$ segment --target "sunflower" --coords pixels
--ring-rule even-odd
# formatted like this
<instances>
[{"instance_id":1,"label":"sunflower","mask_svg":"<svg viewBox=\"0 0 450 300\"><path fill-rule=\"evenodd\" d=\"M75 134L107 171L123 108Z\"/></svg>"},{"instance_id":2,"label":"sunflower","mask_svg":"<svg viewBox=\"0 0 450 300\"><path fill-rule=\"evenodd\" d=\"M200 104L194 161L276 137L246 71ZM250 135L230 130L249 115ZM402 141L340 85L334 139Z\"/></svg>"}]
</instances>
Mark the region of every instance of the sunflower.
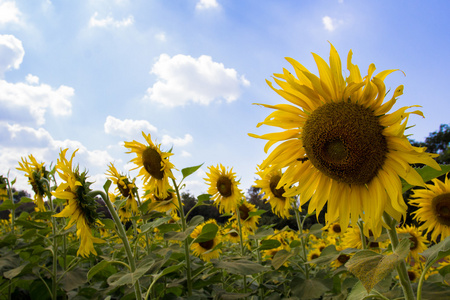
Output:
<instances>
[{"instance_id":1,"label":"sunflower","mask_svg":"<svg viewBox=\"0 0 450 300\"><path fill-rule=\"evenodd\" d=\"M328 226L324 227L323 230L327 230L329 235L335 237L343 235L343 232L339 222L336 222L328 224Z\"/></svg>"},{"instance_id":2,"label":"sunflower","mask_svg":"<svg viewBox=\"0 0 450 300\"><path fill-rule=\"evenodd\" d=\"M125 224L130 221L131 216L132 218L132 213L130 207L130 206L127 201L127 203L121 205L119 209L117 211L121 221L122 222ZM117 201L115 200L120 200L122 196L120 195L116 195L112 193L109 193L109 198L113 203Z\"/></svg>"},{"instance_id":3,"label":"sunflower","mask_svg":"<svg viewBox=\"0 0 450 300\"><path fill-rule=\"evenodd\" d=\"M238 201L242 198L242 193L238 186L239 182L236 179L236 174L232 171L232 167L229 171L221 163L216 167L212 166L208 167L211 173L206 173L207 177L203 179L209 184L208 193L212 196L211 199L214 200L214 205L218 208L220 213L229 213L234 212Z\"/></svg>"},{"instance_id":4,"label":"sunflower","mask_svg":"<svg viewBox=\"0 0 450 300\"><path fill-rule=\"evenodd\" d=\"M174 166L169 160L169 157L174 154L167 152L162 152L160 149L160 145L156 145L152 142L150 134L146 135L143 131L142 134L148 144L148 146L136 141L130 142L125 142L124 146L130 149L129 153L136 153L137 156L129 162L136 163L137 167L131 170L140 169L138 176L143 176L143 180L147 187L151 189L151 192L157 194L159 197L164 198L168 196L167 192L170 187L169 178L175 179L172 173Z\"/></svg>"},{"instance_id":5,"label":"sunflower","mask_svg":"<svg viewBox=\"0 0 450 300\"><path fill-rule=\"evenodd\" d=\"M20 168L16 169L26 173L25 176L27 177L35 195L34 196L34 201L40 211L46 211L45 206L43 198L45 197L47 190L48 192L49 173L44 166L44 162L38 163L36 159L30 154L29 156L30 162L25 158L21 158L22 162L19 162Z\"/></svg>"},{"instance_id":6,"label":"sunflower","mask_svg":"<svg viewBox=\"0 0 450 300\"><path fill-rule=\"evenodd\" d=\"M420 253L424 252L427 248L426 242L427 244L428 240L423 235L421 230L414 226L406 225L400 228L397 228L397 233L402 234L402 233L406 233L410 235L409 239L411 243L410 244L410 252L409 257L413 257L416 262L420 261L419 253Z\"/></svg>"},{"instance_id":7,"label":"sunflower","mask_svg":"<svg viewBox=\"0 0 450 300\"><path fill-rule=\"evenodd\" d=\"M260 216L251 214L251 213L255 213L258 209L252 204L244 200L239 204L238 208L239 212L240 220L241 223L243 228L250 229L256 229ZM231 218L231 220L237 220L237 218L238 214L234 214Z\"/></svg>"},{"instance_id":8,"label":"sunflower","mask_svg":"<svg viewBox=\"0 0 450 300\"><path fill-rule=\"evenodd\" d=\"M307 261L311 261L312 260L320 257L321 252L317 249L313 249L311 250L310 250L307 256ZM310 264L313 266L315 266L315 264Z\"/></svg>"},{"instance_id":9,"label":"sunflower","mask_svg":"<svg viewBox=\"0 0 450 300\"><path fill-rule=\"evenodd\" d=\"M0 201L2 201L8 198L7 182L7 178L1 175L0 176Z\"/></svg>"},{"instance_id":10,"label":"sunflower","mask_svg":"<svg viewBox=\"0 0 450 300\"><path fill-rule=\"evenodd\" d=\"M334 268L336 269L344 265L351 257L351 255L350 254L346 254L340 253L338 257L333 261L332 261L330 265ZM341 247L337 247L336 249L337 251L341 251L344 249Z\"/></svg>"},{"instance_id":11,"label":"sunflower","mask_svg":"<svg viewBox=\"0 0 450 300\"><path fill-rule=\"evenodd\" d=\"M330 66L319 55L313 54L321 77L314 75L294 59L287 58L294 68L296 77L284 68L283 74L274 74L274 80L282 89L275 89L270 81L266 81L274 91L293 104L261 105L275 110L258 127L263 124L282 128L285 131L261 135L249 134L250 136L268 140L264 149L266 153L273 144L280 143L261 164L262 169L286 169L276 188L285 187L286 193L282 196L289 197L301 194L301 205L310 200L308 212L321 211L326 203L328 210L326 223L339 219L342 228L346 228L351 220L354 225L361 217L377 238L381 233L383 212L386 212L399 221L406 213L407 207L402 198L402 185L399 176L412 185L424 186L423 178L411 167L411 163L422 163L440 169L439 165L433 159L434 155L424 152L425 148L412 147L404 133L410 113L423 116L421 111L406 112L407 109L414 106L404 107L392 113L387 114L403 91L403 86L398 86L391 99L383 104L386 93L384 78L395 70L383 71L372 77L376 67L372 64L368 67L368 75L362 78L358 67L351 62L352 52L350 51L347 59L348 77L343 79L340 57L335 49L331 44L330 59Z\"/></svg>"},{"instance_id":12,"label":"sunflower","mask_svg":"<svg viewBox=\"0 0 450 300\"><path fill-rule=\"evenodd\" d=\"M240 242L239 233L239 227L236 221L231 221L229 220L225 225L222 230L223 239L236 244ZM244 235L246 234L246 231L243 231Z\"/></svg>"},{"instance_id":13,"label":"sunflower","mask_svg":"<svg viewBox=\"0 0 450 300\"><path fill-rule=\"evenodd\" d=\"M150 200L150 204L148 206L149 210L153 210L161 212L165 212L174 211L177 207L178 200L176 193L171 191L167 191L167 196L163 198L153 193L147 193L143 196L143 200L146 201ZM144 190L150 191L148 186L144 186Z\"/></svg>"},{"instance_id":14,"label":"sunflower","mask_svg":"<svg viewBox=\"0 0 450 300\"><path fill-rule=\"evenodd\" d=\"M128 177L119 173L113 163L110 163L108 170L106 174L111 181L116 185L116 191L120 193L122 199L126 199L127 201L125 207L135 213L139 212L138 211L137 201L135 197L134 190L136 187L135 180L130 181Z\"/></svg>"},{"instance_id":15,"label":"sunflower","mask_svg":"<svg viewBox=\"0 0 450 300\"><path fill-rule=\"evenodd\" d=\"M220 257L221 252L220 248L213 250L220 242L221 238L219 234L215 234L217 235L212 239L207 241L196 243L191 243L191 249L194 255L199 257L203 260L209 262L211 259ZM194 239L198 237L201 233L203 228L206 224L213 224L217 225L217 223L213 218L197 226L191 234L190 236Z\"/></svg>"},{"instance_id":16,"label":"sunflower","mask_svg":"<svg viewBox=\"0 0 450 300\"><path fill-rule=\"evenodd\" d=\"M291 202L293 201L293 197L286 197L282 195L286 192L285 191L284 187L278 188L277 187L282 175L281 170L274 170L266 172L260 170L256 172L262 179L255 181L256 187L261 188L260 194L262 194L264 199L265 199L270 203L273 213L277 215L282 218L289 218L290 214L289 210L291 207Z\"/></svg>"},{"instance_id":17,"label":"sunflower","mask_svg":"<svg viewBox=\"0 0 450 300\"><path fill-rule=\"evenodd\" d=\"M91 191L90 187L91 183L87 181L87 172L80 173L79 168L72 168L73 159L77 150L74 151L69 161L65 156L68 149L65 149L60 152L60 157L57 161L56 170L60 177L64 182L60 184L51 194L57 198L67 200L65 208L59 213L54 215L54 217L69 217L70 219L65 229L71 228L76 222L76 234L81 242L77 254L87 258L91 253L97 255L93 243L104 243L104 240L94 237L92 233L92 229L96 228L96 223L98 216L96 211L97 204L93 196L88 195Z\"/></svg>"},{"instance_id":18,"label":"sunflower","mask_svg":"<svg viewBox=\"0 0 450 300\"><path fill-rule=\"evenodd\" d=\"M351 248L362 249L361 231L360 231L359 227L349 227L346 231L342 237L342 245L344 249L347 248ZM369 232L370 240L368 237L364 236L367 248L369 248L373 250L381 248L380 243L374 240L372 231L370 229Z\"/></svg>"},{"instance_id":19,"label":"sunflower","mask_svg":"<svg viewBox=\"0 0 450 300\"><path fill-rule=\"evenodd\" d=\"M448 178L448 172L445 177L445 183L438 179L433 179L431 184L426 184L426 189L417 189L413 190L413 194L411 197L410 204L419 207L413 214L415 214L414 219L416 219L420 222L425 222L420 226L420 230L425 230L428 232L432 232L431 237L431 241L437 241L439 234L441 241L450 235L450 182Z\"/></svg>"}]
</instances>

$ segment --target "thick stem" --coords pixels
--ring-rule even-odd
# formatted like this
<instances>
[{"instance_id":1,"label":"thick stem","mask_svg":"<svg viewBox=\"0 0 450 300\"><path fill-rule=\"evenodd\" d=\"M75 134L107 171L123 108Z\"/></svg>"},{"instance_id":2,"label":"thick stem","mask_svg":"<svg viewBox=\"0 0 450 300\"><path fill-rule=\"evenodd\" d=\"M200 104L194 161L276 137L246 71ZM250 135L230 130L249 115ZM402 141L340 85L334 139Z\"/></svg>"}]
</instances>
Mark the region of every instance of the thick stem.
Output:
<instances>
[{"instance_id":1,"label":"thick stem","mask_svg":"<svg viewBox=\"0 0 450 300\"><path fill-rule=\"evenodd\" d=\"M58 247L56 233L56 225L57 227L56 217L52 217L55 213L55 212L51 195L48 197L49 201L50 209L52 212L51 222L52 222L53 244L53 252L52 273L52 299L56 300L57 298L57 249Z\"/></svg>"},{"instance_id":2,"label":"thick stem","mask_svg":"<svg viewBox=\"0 0 450 300\"><path fill-rule=\"evenodd\" d=\"M9 194L9 198L12 204L11 215L11 230L12 234L15 234L15 205L14 201L11 187L10 182L8 177L7 179L7 193Z\"/></svg>"},{"instance_id":3,"label":"thick stem","mask_svg":"<svg viewBox=\"0 0 450 300\"><path fill-rule=\"evenodd\" d=\"M362 249L367 249L366 236L365 238L364 231L364 225L362 220L359 220L357 223L358 226L360 230L360 237L362 245Z\"/></svg>"},{"instance_id":4,"label":"thick stem","mask_svg":"<svg viewBox=\"0 0 450 300\"><path fill-rule=\"evenodd\" d=\"M188 297L192 296L192 282L191 265L190 256L189 245L189 241L187 237L184 241L184 248L186 260L187 277L187 281ZM178 203L178 208L179 210L182 227L183 232L186 232L187 226L186 220L183 208L182 200L180 194L178 186L173 178L172 177L173 184L177 195Z\"/></svg>"},{"instance_id":5,"label":"thick stem","mask_svg":"<svg viewBox=\"0 0 450 300\"><path fill-rule=\"evenodd\" d=\"M239 230L240 247L241 253L241 257L243 257L245 253L245 250L243 242L242 232L242 225L240 215L239 205L237 205L236 210L237 221ZM247 282L246 275L243 275L243 277L244 293L248 292L247 291Z\"/></svg>"},{"instance_id":6,"label":"thick stem","mask_svg":"<svg viewBox=\"0 0 450 300\"><path fill-rule=\"evenodd\" d=\"M136 265L134 257L128 240L126 234L126 232L114 207L108 196L104 192L98 191L91 192L93 193L101 195L107 206L116 225L119 237L120 237L124 245L130 267L132 274L136 269ZM142 299L141 290L139 280L136 280L134 287L135 291L136 299Z\"/></svg>"},{"instance_id":7,"label":"thick stem","mask_svg":"<svg viewBox=\"0 0 450 300\"><path fill-rule=\"evenodd\" d=\"M303 237L303 228L304 222L306 218L302 221L301 220L299 210L294 201L294 210L298 227L299 232L302 237L301 238L302 248L303 254L303 258L306 263L307 260L306 247L304 235ZM304 264L305 271L305 275L306 279L309 279L309 266L308 264Z\"/></svg>"},{"instance_id":8,"label":"thick stem","mask_svg":"<svg viewBox=\"0 0 450 300\"><path fill-rule=\"evenodd\" d=\"M396 268L404 294L406 300L411 300L415 299L414 293L412 287L410 280L408 276L406 264L403 259ZM388 214L385 211L383 214L383 220L388 226L388 234L391 241L393 252L398 248L399 241L396 229L396 221Z\"/></svg>"}]
</instances>

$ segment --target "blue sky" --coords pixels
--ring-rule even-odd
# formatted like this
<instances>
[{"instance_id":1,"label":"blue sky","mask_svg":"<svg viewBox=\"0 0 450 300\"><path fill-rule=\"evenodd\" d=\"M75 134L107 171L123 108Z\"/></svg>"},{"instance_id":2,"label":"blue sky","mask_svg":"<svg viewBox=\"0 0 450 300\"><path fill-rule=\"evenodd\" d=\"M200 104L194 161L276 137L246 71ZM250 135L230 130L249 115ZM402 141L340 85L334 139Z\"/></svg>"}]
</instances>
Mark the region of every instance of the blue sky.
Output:
<instances>
[{"instance_id":1,"label":"blue sky","mask_svg":"<svg viewBox=\"0 0 450 300\"><path fill-rule=\"evenodd\" d=\"M425 119L412 115L408 123L417 125L406 132L420 142L442 124L449 123L450 102L447 95L450 45L449 1L405 1L313 0L307 1L157 0L106 0L54 1L46 0L24 1L0 0L0 175L10 171L11 179L17 177L17 188L30 190L23 174L15 169L21 157L33 154L39 161L56 162L60 148L79 149L75 161L88 170L95 188L102 188L108 162L114 162L120 172L126 173L134 166L128 162L135 156L124 152L123 141L144 141L140 131L150 133L163 150L173 149L171 160L178 170L203 163L203 167L186 181L186 190L196 195L206 192L207 187L203 179L208 166L222 164L233 169L241 180L240 188L245 191L254 183L256 166L265 158L264 141L249 137L247 133L263 134L274 130L267 127L256 128L256 124L264 119L271 111L251 104L255 102L273 104L286 102L270 89L264 80L290 66L283 57L292 57L318 75L311 52L317 53L328 61L330 42L336 47L345 66L348 50L353 49L353 60L365 75L370 63L374 63L378 70L401 69L406 75L396 71L385 80L386 88L393 90L402 83L406 89L394 108L421 104ZM130 177L137 176L137 171L130 171Z\"/></svg>"}]
</instances>

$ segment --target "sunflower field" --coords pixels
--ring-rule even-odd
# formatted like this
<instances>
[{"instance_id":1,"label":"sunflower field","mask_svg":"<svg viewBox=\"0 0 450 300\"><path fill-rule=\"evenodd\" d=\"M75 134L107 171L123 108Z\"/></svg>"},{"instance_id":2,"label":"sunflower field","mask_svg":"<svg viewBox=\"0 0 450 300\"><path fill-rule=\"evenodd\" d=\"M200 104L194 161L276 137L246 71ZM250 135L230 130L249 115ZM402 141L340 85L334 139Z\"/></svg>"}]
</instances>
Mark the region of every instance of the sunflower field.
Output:
<instances>
[{"instance_id":1,"label":"sunflower field","mask_svg":"<svg viewBox=\"0 0 450 300\"><path fill-rule=\"evenodd\" d=\"M143 131L141 141L125 141L124 145L142 184L120 171L111 163L105 173L108 179L101 190L93 190L86 166L73 165L77 149L62 149L55 163L38 162L32 154L19 160L17 167L28 179L34 195L15 201L14 179L0 175L0 210L10 214L0 225L0 299L313 299L450 299L450 166L437 164L437 154L425 152L426 148L412 146L405 132L410 114L423 115L414 105L393 110L398 97L402 95L403 86L398 86L390 97L383 80L396 69L376 73L373 63L363 78L358 67L353 64L351 50L347 57L348 76L344 77L340 57L331 44L329 63L313 53L320 75L315 75L294 59L286 58L294 71L283 70L266 83L285 101L278 105L257 104L273 111L257 126L266 125L278 128L278 132L258 134L249 133L249 137L268 140L264 149L268 156L257 167L255 186L274 214L283 219L294 218L297 228L274 229L277 224L260 224L261 217L267 212L250 203L239 186L239 176L227 165L208 166L205 181L207 193L198 196L192 208L185 210L181 195L185 179L203 165L181 168L171 163L172 149L166 152ZM223 223L193 213L194 209L205 205L214 206L227 221ZM18 206L33 202L35 211L16 214ZM324 213L324 223L306 227L308 219L317 218ZM411 215L407 205L416 208ZM107 209L99 211L101 204Z\"/></svg>"}]
</instances>

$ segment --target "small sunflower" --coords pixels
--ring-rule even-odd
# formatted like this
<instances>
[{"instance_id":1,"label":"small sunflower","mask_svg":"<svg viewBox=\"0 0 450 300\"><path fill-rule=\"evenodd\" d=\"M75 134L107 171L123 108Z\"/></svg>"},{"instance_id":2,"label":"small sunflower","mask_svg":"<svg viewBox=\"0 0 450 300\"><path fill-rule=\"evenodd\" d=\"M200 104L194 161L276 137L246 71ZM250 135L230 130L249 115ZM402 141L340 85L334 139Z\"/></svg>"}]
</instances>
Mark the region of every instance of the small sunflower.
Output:
<instances>
[{"instance_id":1,"label":"small sunflower","mask_svg":"<svg viewBox=\"0 0 450 300\"><path fill-rule=\"evenodd\" d=\"M113 163L110 163L108 170L106 174L111 181L116 185L116 191L120 193L122 199L127 199L126 207L132 210L132 212L137 213L138 209L137 202L135 197L134 190L136 187L135 180L131 180L126 176L119 173Z\"/></svg>"},{"instance_id":2,"label":"small sunflower","mask_svg":"<svg viewBox=\"0 0 450 300\"><path fill-rule=\"evenodd\" d=\"M351 257L351 255L349 254L345 254L341 253L335 260L331 262L331 267L335 268L336 269L344 265ZM338 247L337 247L336 251L342 251L343 249L344 248Z\"/></svg>"},{"instance_id":3,"label":"small sunflower","mask_svg":"<svg viewBox=\"0 0 450 300\"><path fill-rule=\"evenodd\" d=\"M87 258L91 253L97 255L93 243L104 243L104 240L94 237L92 233L92 229L96 228L96 223L98 216L96 211L97 207L97 203L93 197L89 195L91 182L87 182L87 172L80 173L79 168L72 169L73 159L77 150L74 151L69 161L65 156L68 149L65 149L60 152L60 157L57 161L56 170L60 177L64 182L60 184L51 194L57 198L67 200L65 208L59 213L54 215L54 217L69 217L70 219L65 229L69 228L75 223L77 229L76 234L81 242L77 254Z\"/></svg>"},{"instance_id":4,"label":"small sunflower","mask_svg":"<svg viewBox=\"0 0 450 300\"><path fill-rule=\"evenodd\" d=\"M238 207L239 212L240 220L242 227L248 229L248 228L252 229L256 229L257 225L259 221L260 217L259 215L251 215L251 213L257 212L257 208L252 204L244 200L241 203ZM237 220L237 214L234 214L231 220Z\"/></svg>"},{"instance_id":5,"label":"small sunflower","mask_svg":"<svg viewBox=\"0 0 450 300\"><path fill-rule=\"evenodd\" d=\"M317 249L313 249L310 251L309 252L307 256L307 261L311 261L312 260L320 257L321 252ZM314 266L315 266L315 264L311 264Z\"/></svg>"},{"instance_id":6,"label":"small sunflower","mask_svg":"<svg viewBox=\"0 0 450 300\"><path fill-rule=\"evenodd\" d=\"M221 253L221 248L213 250L220 242L221 238L218 233L214 238L210 240L198 243L191 243L191 249L194 255L205 261L209 261L214 258L218 258ZM206 224L213 224L217 225L217 223L213 218L197 226L191 234L190 236L194 239L198 237L201 233L203 228Z\"/></svg>"},{"instance_id":7,"label":"small sunflower","mask_svg":"<svg viewBox=\"0 0 450 300\"><path fill-rule=\"evenodd\" d=\"M151 192L157 194L159 197L164 198L168 196L167 192L170 187L169 178L175 179L172 173L174 166L169 160L169 157L174 154L167 152L162 152L160 149L160 145L156 145L152 142L150 134L146 135L143 131L142 134L148 144L148 146L136 141L129 142L125 142L124 146L130 149L129 153L134 153L138 156L130 161L136 164L138 166L131 170L140 169L138 176L143 176L143 180L147 187L151 188Z\"/></svg>"},{"instance_id":8,"label":"small sunflower","mask_svg":"<svg viewBox=\"0 0 450 300\"><path fill-rule=\"evenodd\" d=\"M228 221L225 225L222 231L222 236L224 240L228 240L229 242L234 243L236 244L240 242L239 231L239 227L236 221ZM245 230L244 233L245 235Z\"/></svg>"},{"instance_id":9,"label":"small sunflower","mask_svg":"<svg viewBox=\"0 0 450 300\"><path fill-rule=\"evenodd\" d=\"M286 219L290 217L291 202L293 201L293 197L286 197L282 195L286 192L284 188L285 187L277 188L279 182L282 176L281 170L266 171L260 170L256 172L262 179L255 181L257 187L261 188L261 194L263 195L263 199L266 199L270 203L273 213L281 217Z\"/></svg>"},{"instance_id":10,"label":"small sunflower","mask_svg":"<svg viewBox=\"0 0 450 300\"><path fill-rule=\"evenodd\" d=\"M397 220L406 214L407 206L403 200L400 176L412 185L424 186L423 178L411 167L412 163L422 163L439 170L439 166L433 159L434 155L425 152L424 148L412 147L404 133L410 113L423 116L421 111L405 112L411 106L401 108L392 113L388 113L403 92L403 85L396 88L391 99L383 104L386 93L384 79L395 70L383 71L374 76L375 66L371 64L365 77L361 77L359 68L351 62L352 54L350 50L347 60L348 78L343 78L341 60L335 48L331 45L329 66L319 55L313 54L318 68L320 77L313 74L298 62L291 58L287 58L295 70L295 75L284 68L282 74L274 74L274 80L282 89L275 89L270 81L266 81L274 91L293 104L261 105L275 110L257 127L263 124L280 128L284 131L262 135L249 134L250 136L267 140L265 148L266 153L275 143L280 143L261 164L262 169L286 169L276 188L284 187L286 192L283 196L288 197L300 195L301 205L310 200L308 213L315 211L320 212L327 202L327 223L339 219L342 228L346 228L351 220L355 225L360 217L374 233L376 237L380 236L382 227L382 216L385 211Z\"/></svg>"},{"instance_id":11,"label":"small sunflower","mask_svg":"<svg viewBox=\"0 0 450 300\"><path fill-rule=\"evenodd\" d=\"M421 230L414 226L406 225L400 228L397 228L397 233L401 234L402 233L407 233L410 235L409 239L411 243L410 244L410 252L409 256L413 258L416 262L420 261L420 259L419 254L423 252L427 249L427 245L425 244L429 241L423 235Z\"/></svg>"},{"instance_id":12,"label":"small sunflower","mask_svg":"<svg viewBox=\"0 0 450 300\"><path fill-rule=\"evenodd\" d=\"M0 176L0 201L2 201L8 198L7 182L7 178L1 175Z\"/></svg>"},{"instance_id":13,"label":"small sunflower","mask_svg":"<svg viewBox=\"0 0 450 300\"><path fill-rule=\"evenodd\" d=\"M214 200L214 205L218 208L220 213L230 213L234 211L236 207L237 203L242 197L242 193L238 186L239 182L236 179L236 174L232 171L232 167L229 171L221 163L216 167L212 166L208 167L211 173L206 173L207 177L205 180L209 186L208 193L212 196L211 199Z\"/></svg>"},{"instance_id":14,"label":"small sunflower","mask_svg":"<svg viewBox=\"0 0 450 300\"><path fill-rule=\"evenodd\" d=\"M346 231L342 237L342 244L344 248L351 248L362 249L361 231L360 231L359 227L349 227ZM380 248L380 243L374 240L373 232L370 229L368 232L370 239L366 236L364 236L366 245L368 249L375 250Z\"/></svg>"},{"instance_id":15,"label":"small sunflower","mask_svg":"<svg viewBox=\"0 0 450 300\"><path fill-rule=\"evenodd\" d=\"M332 236L341 236L343 233L342 229L339 222L333 222L335 223L331 223L327 226L323 228L327 230L328 230L328 234Z\"/></svg>"},{"instance_id":16,"label":"small sunflower","mask_svg":"<svg viewBox=\"0 0 450 300\"><path fill-rule=\"evenodd\" d=\"M143 200L146 201L150 201L149 207L148 205L149 210L153 210L161 212L175 211L177 207L178 202L176 193L171 191L167 191L167 196L163 198L156 195L157 194L151 193L147 193L143 196ZM145 190L149 191L147 186L144 186L144 190Z\"/></svg>"},{"instance_id":17,"label":"small sunflower","mask_svg":"<svg viewBox=\"0 0 450 300\"><path fill-rule=\"evenodd\" d=\"M44 197L45 197L48 190L49 172L45 169L44 162L38 163L36 159L30 154L29 156L30 162L25 158L21 158L22 162L19 162L20 168L16 169L26 173L25 176L27 177L35 195L34 196L34 201L40 211L45 211Z\"/></svg>"},{"instance_id":18,"label":"small sunflower","mask_svg":"<svg viewBox=\"0 0 450 300\"><path fill-rule=\"evenodd\" d=\"M431 241L437 241L439 234L441 241L450 235L450 182L448 178L448 172L445 177L445 183L438 179L433 179L431 184L426 184L426 189L417 189L413 190L413 194L409 203L419 208L412 214L415 214L414 219L416 219L420 222L424 222L420 227L421 230L425 230L428 232L432 232L431 237Z\"/></svg>"}]
</instances>

